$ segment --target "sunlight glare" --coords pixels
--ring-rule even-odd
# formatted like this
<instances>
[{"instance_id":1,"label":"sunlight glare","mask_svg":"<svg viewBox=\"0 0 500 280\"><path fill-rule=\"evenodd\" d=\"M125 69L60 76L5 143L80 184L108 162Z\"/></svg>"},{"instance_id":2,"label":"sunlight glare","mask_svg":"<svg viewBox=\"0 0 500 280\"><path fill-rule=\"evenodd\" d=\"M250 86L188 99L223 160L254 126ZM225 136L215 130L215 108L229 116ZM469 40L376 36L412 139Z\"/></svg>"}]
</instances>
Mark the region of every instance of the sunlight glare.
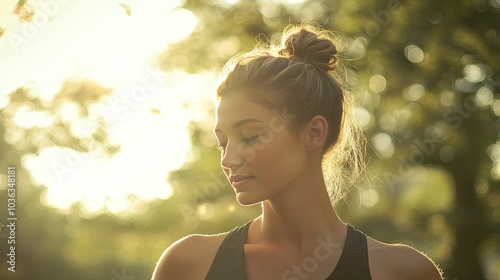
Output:
<instances>
[{"instance_id":1,"label":"sunlight glare","mask_svg":"<svg viewBox=\"0 0 500 280\"><path fill-rule=\"evenodd\" d=\"M167 172L180 168L185 161L191 148L187 127L190 120L201 117L193 113L193 108L203 109L198 106L203 98L207 99L213 77L210 73L189 75L178 71L165 74L165 82L147 94L146 98L137 104L137 108L129 108L130 112L122 118L116 116L111 120L114 124L113 129L108 131L109 141L120 145L120 151L109 158L92 153L81 153L65 148L47 148L42 150L39 156L27 156L24 160L34 179L39 183L48 186L46 198L47 203L66 210L74 203L81 201L88 212L102 211L106 210L115 213L124 213L130 206L129 195L134 195L143 200L169 197L172 191L167 181ZM71 121L72 133L79 137L84 137L96 124L80 118L78 105L68 102L59 113L64 120ZM152 115L150 108L155 108L161 113ZM95 115L95 117L112 117L101 111L104 115ZM81 131L73 131L73 126L80 126ZM190 104L189 108L182 108L184 103ZM118 98L127 92L118 92Z\"/></svg>"},{"instance_id":2,"label":"sunlight glare","mask_svg":"<svg viewBox=\"0 0 500 280\"><path fill-rule=\"evenodd\" d=\"M15 113L14 118L14 122L17 126L25 128L31 128L36 127L40 128L47 127L51 126L54 122L54 117L50 114L46 112L38 112L32 111L28 105L21 105Z\"/></svg>"},{"instance_id":3,"label":"sunlight glare","mask_svg":"<svg viewBox=\"0 0 500 280\"><path fill-rule=\"evenodd\" d=\"M199 112L202 98L208 98L212 76L207 74L164 73L155 66L157 55L166 50L169 44L178 42L193 32L198 24L198 19L192 12L182 8L183 1L140 0L120 1L76 0L62 3L48 16L41 9L37 18L47 20L43 22L22 22L10 19L8 28L0 40L0 105L12 91L20 87L28 86L30 94L50 103L58 92L68 90L60 88L66 80L84 81L115 89L110 95L88 104L89 118L84 120L78 104L70 103L63 104L54 114L69 126L72 134L78 138L90 137L100 118L111 124L108 133L110 143L120 145L120 150L112 156L99 155L94 151L87 154L56 146L42 149L39 155L25 155L22 160L36 182L48 187L45 199L48 204L65 209L80 201L89 212L104 210L123 213L130 205L130 194L144 200L169 197L172 191L167 181L167 172L181 168L191 146L187 127L191 119L204 119L206 115ZM51 126L54 118L44 113L34 112L28 107L23 107L15 114L14 123L23 128ZM187 109L182 106L190 103Z\"/></svg>"}]
</instances>

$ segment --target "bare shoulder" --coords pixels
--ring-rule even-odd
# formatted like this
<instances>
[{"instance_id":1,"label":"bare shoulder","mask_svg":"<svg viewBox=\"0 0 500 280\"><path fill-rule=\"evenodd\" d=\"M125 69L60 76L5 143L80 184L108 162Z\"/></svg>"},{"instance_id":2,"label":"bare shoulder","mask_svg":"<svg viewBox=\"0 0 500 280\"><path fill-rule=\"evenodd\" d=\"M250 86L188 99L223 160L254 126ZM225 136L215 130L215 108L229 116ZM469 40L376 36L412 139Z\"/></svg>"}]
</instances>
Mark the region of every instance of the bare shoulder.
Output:
<instances>
[{"instance_id":1,"label":"bare shoulder","mask_svg":"<svg viewBox=\"0 0 500 280\"><path fill-rule=\"evenodd\" d=\"M169 280L173 279L177 280L190 279L204 279L208 271L220 245L227 234L226 233L214 235L204 235L196 234L190 235L176 241L165 250L159 259L153 273L152 280Z\"/></svg>"},{"instance_id":2,"label":"bare shoulder","mask_svg":"<svg viewBox=\"0 0 500 280\"><path fill-rule=\"evenodd\" d=\"M439 268L434 263L434 262L423 253L409 246L401 244L387 244L368 237L367 243L368 247L369 263L371 275L373 280L384 279L415 280L419 279L438 280L443 279Z\"/></svg>"}]
</instances>

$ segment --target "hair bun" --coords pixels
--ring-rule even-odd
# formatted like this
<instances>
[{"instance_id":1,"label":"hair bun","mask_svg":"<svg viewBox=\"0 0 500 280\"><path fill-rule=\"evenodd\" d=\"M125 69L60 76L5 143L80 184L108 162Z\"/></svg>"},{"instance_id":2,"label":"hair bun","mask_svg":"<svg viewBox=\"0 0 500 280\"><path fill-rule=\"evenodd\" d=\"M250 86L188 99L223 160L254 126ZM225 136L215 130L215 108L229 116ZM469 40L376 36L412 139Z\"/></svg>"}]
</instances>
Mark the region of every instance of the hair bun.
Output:
<instances>
[{"instance_id":1,"label":"hair bun","mask_svg":"<svg viewBox=\"0 0 500 280\"><path fill-rule=\"evenodd\" d=\"M327 72L335 69L338 61L337 54L337 48L331 39L315 32L303 28L292 33L285 34L282 45L283 45L283 49L279 51L279 55L283 55L291 59L297 59L310 64L323 71Z\"/></svg>"}]
</instances>

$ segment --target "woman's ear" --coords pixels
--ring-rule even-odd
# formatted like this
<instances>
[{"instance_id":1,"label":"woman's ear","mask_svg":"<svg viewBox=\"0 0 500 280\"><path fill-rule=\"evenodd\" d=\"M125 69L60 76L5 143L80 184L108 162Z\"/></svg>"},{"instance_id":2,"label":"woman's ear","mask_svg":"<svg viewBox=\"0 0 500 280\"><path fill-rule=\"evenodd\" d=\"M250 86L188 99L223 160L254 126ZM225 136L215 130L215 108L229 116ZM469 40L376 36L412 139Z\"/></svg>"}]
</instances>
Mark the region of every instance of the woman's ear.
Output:
<instances>
[{"instance_id":1,"label":"woman's ear","mask_svg":"<svg viewBox=\"0 0 500 280\"><path fill-rule=\"evenodd\" d=\"M314 151L322 149L327 137L328 131L328 123L324 117L319 115L315 115L304 127L305 138L306 142L305 143L307 151Z\"/></svg>"}]
</instances>

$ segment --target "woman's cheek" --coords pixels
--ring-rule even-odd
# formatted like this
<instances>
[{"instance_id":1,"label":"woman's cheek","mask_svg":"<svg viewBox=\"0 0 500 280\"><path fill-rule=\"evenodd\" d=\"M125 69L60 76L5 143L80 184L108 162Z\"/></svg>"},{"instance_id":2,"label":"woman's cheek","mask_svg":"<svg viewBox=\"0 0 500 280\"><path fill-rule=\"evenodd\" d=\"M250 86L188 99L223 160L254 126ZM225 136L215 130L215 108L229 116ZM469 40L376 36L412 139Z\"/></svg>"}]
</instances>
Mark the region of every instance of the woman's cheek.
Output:
<instances>
[{"instance_id":1,"label":"woman's cheek","mask_svg":"<svg viewBox=\"0 0 500 280\"><path fill-rule=\"evenodd\" d=\"M267 158L269 157L269 154L262 150L263 149L258 149L254 148L252 154L252 159L250 160L250 164L256 166L254 167L258 167L265 163Z\"/></svg>"},{"instance_id":2,"label":"woman's cheek","mask_svg":"<svg viewBox=\"0 0 500 280\"><path fill-rule=\"evenodd\" d=\"M256 159L255 158L258 151L256 148L252 146L240 145L238 148L238 152L241 156L241 157L245 159L246 162L251 162Z\"/></svg>"}]
</instances>

